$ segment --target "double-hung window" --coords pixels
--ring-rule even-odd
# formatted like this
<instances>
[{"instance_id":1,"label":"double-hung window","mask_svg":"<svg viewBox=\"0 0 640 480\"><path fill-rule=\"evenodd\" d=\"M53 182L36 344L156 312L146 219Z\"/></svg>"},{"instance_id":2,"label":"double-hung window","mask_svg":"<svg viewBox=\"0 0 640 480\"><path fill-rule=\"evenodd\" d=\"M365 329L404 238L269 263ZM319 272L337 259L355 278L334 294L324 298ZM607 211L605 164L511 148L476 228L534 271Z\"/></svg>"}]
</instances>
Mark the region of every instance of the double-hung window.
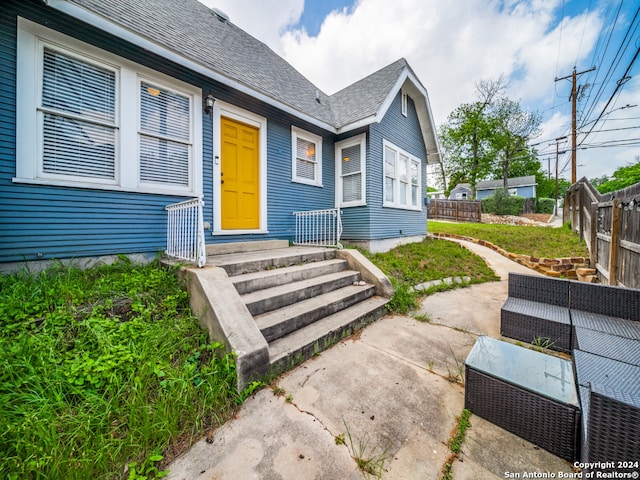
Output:
<instances>
[{"instance_id":1,"label":"double-hung window","mask_svg":"<svg viewBox=\"0 0 640 480\"><path fill-rule=\"evenodd\" d=\"M366 159L365 146L366 138L365 133L357 136L337 143L336 146L336 204L340 207L346 207L366 205Z\"/></svg>"},{"instance_id":2,"label":"double-hung window","mask_svg":"<svg viewBox=\"0 0 640 480\"><path fill-rule=\"evenodd\" d=\"M198 108L201 102L201 93L197 88L42 26L20 18L18 23L17 160L15 181L77 187L182 195L201 194L201 120Z\"/></svg>"},{"instance_id":3,"label":"double-hung window","mask_svg":"<svg viewBox=\"0 0 640 480\"><path fill-rule=\"evenodd\" d=\"M113 183L116 179L116 164L115 160L116 142L118 130L116 122L116 97L117 71L55 50L45 46L42 51L42 83L41 102L37 113L41 126L42 156L41 173L45 176L60 176L80 178L87 177L100 182Z\"/></svg>"},{"instance_id":4,"label":"double-hung window","mask_svg":"<svg viewBox=\"0 0 640 480\"><path fill-rule=\"evenodd\" d=\"M322 137L305 131L296 127L292 126L292 181L307 184L318 186L322 186Z\"/></svg>"},{"instance_id":5,"label":"double-hung window","mask_svg":"<svg viewBox=\"0 0 640 480\"><path fill-rule=\"evenodd\" d=\"M383 206L388 207L417 210L421 209L420 199L421 185L421 161L414 156L385 140L383 143L384 167L384 199Z\"/></svg>"}]
</instances>

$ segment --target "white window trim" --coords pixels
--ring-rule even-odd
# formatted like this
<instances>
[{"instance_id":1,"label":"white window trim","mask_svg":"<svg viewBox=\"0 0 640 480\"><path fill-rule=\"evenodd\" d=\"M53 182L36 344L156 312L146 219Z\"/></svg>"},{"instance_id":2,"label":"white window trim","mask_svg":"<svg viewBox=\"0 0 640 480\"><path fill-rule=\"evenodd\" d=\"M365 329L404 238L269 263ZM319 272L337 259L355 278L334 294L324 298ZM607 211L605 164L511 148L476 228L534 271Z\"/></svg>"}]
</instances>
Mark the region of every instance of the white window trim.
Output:
<instances>
[{"instance_id":1,"label":"white window trim","mask_svg":"<svg viewBox=\"0 0 640 480\"><path fill-rule=\"evenodd\" d=\"M322 137L306 131L294 126L291 127L292 137L292 181L298 183L306 184L314 186L322 187ZM315 179L311 180L297 175L297 142L298 138L314 143L315 147L315 162L314 175Z\"/></svg>"},{"instance_id":2,"label":"white window trim","mask_svg":"<svg viewBox=\"0 0 640 480\"><path fill-rule=\"evenodd\" d=\"M184 196L201 196L203 189L202 174L202 118L200 107L202 103L201 90L191 85L25 19L18 18L17 67L17 158L15 183L25 183L105 190ZM116 124L115 180L105 180L57 174L43 174L42 169L42 132L39 110L41 104L42 52L46 45L65 54L116 71ZM190 98L190 133L189 187L183 187L161 184L141 183L139 177L139 84L143 80Z\"/></svg>"},{"instance_id":3,"label":"white window trim","mask_svg":"<svg viewBox=\"0 0 640 480\"><path fill-rule=\"evenodd\" d=\"M335 190L336 193L335 204L337 208L343 208L357 206L366 206L366 135L365 133L340 141L335 144L336 185ZM360 145L361 151L361 200L349 202L342 202L343 194L342 171L341 150L356 145Z\"/></svg>"},{"instance_id":4,"label":"white window trim","mask_svg":"<svg viewBox=\"0 0 640 480\"><path fill-rule=\"evenodd\" d=\"M403 116L407 117L408 115L408 94L403 90L401 93L401 112Z\"/></svg>"},{"instance_id":5,"label":"white window trim","mask_svg":"<svg viewBox=\"0 0 640 480\"><path fill-rule=\"evenodd\" d=\"M212 236L254 234L268 234L267 201L267 119L251 112L222 101L216 99L213 110L213 223ZM260 213L260 223L258 229L235 230L223 230L221 223L221 175L221 127L221 117L225 117L259 128L259 139Z\"/></svg>"},{"instance_id":6,"label":"white window trim","mask_svg":"<svg viewBox=\"0 0 640 480\"><path fill-rule=\"evenodd\" d=\"M386 140L383 140L383 155L382 162L383 166L382 175L383 207L388 208L416 211L422 211L422 169L423 161L417 157L402 149L396 145ZM393 149L396 153L396 163L395 167L396 175L394 183L394 201L390 202L386 200L386 177L384 169L385 164L384 156L386 148ZM406 205L400 204L400 181L398 175L399 170L398 163L401 154L402 155L409 158L408 183L407 198L408 202ZM411 175L410 166L412 162L417 163L418 167L418 190L417 205L411 205L411 192L413 185L411 182Z\"/></svg>"}]
</instances>

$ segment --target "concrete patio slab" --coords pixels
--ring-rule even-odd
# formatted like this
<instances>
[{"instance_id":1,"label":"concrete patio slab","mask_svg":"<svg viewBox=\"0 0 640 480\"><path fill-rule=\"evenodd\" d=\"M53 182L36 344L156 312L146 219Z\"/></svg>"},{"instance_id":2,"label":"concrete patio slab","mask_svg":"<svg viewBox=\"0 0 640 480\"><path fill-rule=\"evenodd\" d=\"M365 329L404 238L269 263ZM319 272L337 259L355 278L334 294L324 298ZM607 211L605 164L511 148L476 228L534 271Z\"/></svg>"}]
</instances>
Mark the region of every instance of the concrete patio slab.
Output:
<instances>
[{"instance_id":1,"label":"concrete patio slab","mask_svg":"<svg viewBox=\"0 0 640 480\"><path fill-rule=\"evenodd\" d=\"M264 389L245 402L238 415L213 434L212 440L202 440L169 466L171 480L233 479L349 479L363 478L353 457L362 458L378 457L385 459L382 479L440 479L442 468L450 453L446 443L464 406L463 362L480 333L498 337L500 308L507 295L506 280L509 269L520 272L524 267L506 259L497 269L505 280L434 294L424 299L420 311L430 313L430 323L405 316L387 316L277 379L271 388ZM571 464L472 414L466 442L452 469L452 479L498 479L510 472L519 473L572 472ZM475 245L487 260L494 251ZM336 437L344 438L345 444L336 445Z\"/></svg>"}]
</instances>

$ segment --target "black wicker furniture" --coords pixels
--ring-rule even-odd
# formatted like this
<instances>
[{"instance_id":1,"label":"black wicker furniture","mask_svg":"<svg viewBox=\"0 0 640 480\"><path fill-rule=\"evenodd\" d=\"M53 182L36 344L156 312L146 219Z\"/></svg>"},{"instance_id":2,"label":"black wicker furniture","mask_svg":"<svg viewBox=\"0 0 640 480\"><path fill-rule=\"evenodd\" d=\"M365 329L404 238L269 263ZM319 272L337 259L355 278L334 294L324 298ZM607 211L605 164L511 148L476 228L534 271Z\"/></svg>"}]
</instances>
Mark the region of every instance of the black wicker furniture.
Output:
<instances>
[{"instance_id":1,"label":"black wicker furniture","mask_svg":"<svg viewBox=\"0 0 640 480\"><path fill-rule=\"evenodd\" d=\"M581 451L581 461L586 464L592 464L598 462L607 462L598 470L610 472L626 472L637 471L638 467L625 468L625 462L636 462L640 460L640 366L622 362L579 350L574 350L574 364L582 408Z\"/></svg>"},{"instance_id":2,"label":"black wicker furniture","mask_svg":"<svg viewBox=\"0 0 640 480\"><path fill-rule=\"evenodd\" d=\"M549 348L567 353L571 352L571 340L572 330L569 309L569 281L542 276L526 275L510 273L508 281L508 297L501 310L501 335L528 343L539 342Z\"/></svg>"},{"instance_id":3,"label":"black wicker furniture","mask_svg":"<svg viewBox=\"0 0 640 480\"><path fill-rule=\"evenodd\" d=\"M574 349L594 354L615 360L636 365L640 365L640 340L625 337L580 327L574 327Z\"/></svg>"},{"instance_id":4,"label":"black wicker furniture","mask_svg":"<svg viewBox=\"0 0 640 480\"><path fill-rule=\"evenodd\" d=\"M576 282L570 282L570 308L571 320L575 335L575 328L583 328L640 341L640 290L605 285ZM578 348L573 338L572 349Z\"/></svg>"},{"instance_id":5,"label":"black wicker furniture","mask_svg":"<svg viewBox=\"0 0 640 480\"><path fill-rule=\"evenodd\" d=\"M580 413L573 372L570 361L490 338L482 336L477 339L465 363L465 407L475 414L567 460L574 461L578 455L577 443Z\"/></svg>"}]
</instances>

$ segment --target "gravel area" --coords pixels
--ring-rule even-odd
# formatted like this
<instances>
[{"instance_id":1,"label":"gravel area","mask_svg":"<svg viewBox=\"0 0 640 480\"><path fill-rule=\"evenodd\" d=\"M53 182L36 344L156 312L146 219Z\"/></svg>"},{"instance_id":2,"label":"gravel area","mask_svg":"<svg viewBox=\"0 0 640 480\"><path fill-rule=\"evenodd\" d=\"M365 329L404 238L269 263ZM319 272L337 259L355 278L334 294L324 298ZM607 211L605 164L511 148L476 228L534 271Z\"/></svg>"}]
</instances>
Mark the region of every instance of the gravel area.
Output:
<instances>
[{"instance_id":1,"label":"gravel area","mask_svg":"<svg viewBox=\"0 0 640 480\"><path fill-rule=\"evenodd\" d=\"M525 214L520 216L504 215L482 214L482 223L495 224L517 225L540 226L548 226L548 222L552 216L551 214Z\"/></svg>"}]
</instances>

